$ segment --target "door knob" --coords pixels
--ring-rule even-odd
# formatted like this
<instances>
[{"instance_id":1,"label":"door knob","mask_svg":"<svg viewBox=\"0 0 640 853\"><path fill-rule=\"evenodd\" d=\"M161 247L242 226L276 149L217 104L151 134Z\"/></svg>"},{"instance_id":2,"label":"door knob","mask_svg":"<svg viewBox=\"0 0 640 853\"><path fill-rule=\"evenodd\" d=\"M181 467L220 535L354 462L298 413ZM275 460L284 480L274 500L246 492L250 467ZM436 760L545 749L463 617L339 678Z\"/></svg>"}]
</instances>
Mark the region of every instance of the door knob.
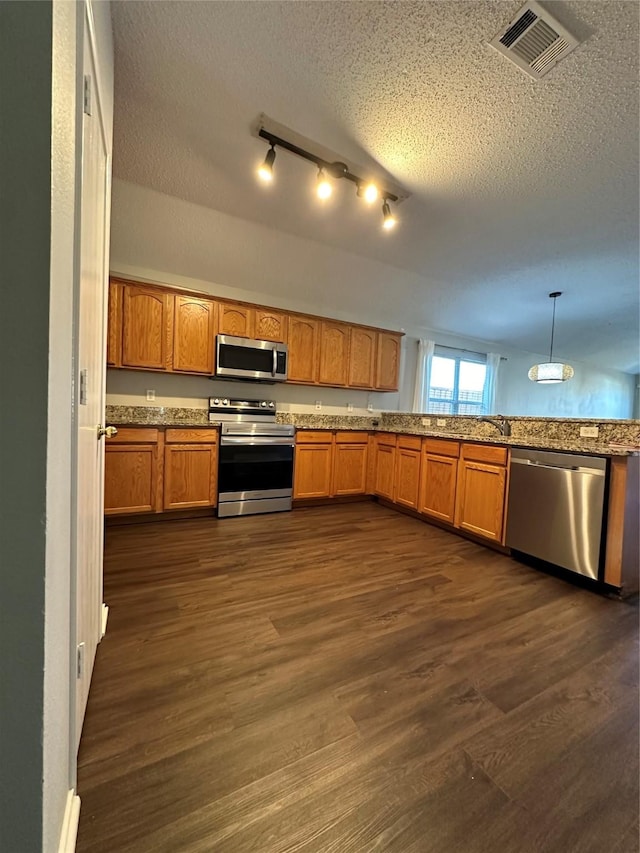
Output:
<instances>
[{"instance_id":1,"label":"door knob","mask_svg":"<svg viewBox=\"0 0 640 853\"><path fill-rule=\"evenodd\" d=\"M98 433L98 438L106 437L107 438L111 438L117 435L118 430L115 426L111 426L103 427L99 424L97 429Z\"/></svg>"}]
</instances>

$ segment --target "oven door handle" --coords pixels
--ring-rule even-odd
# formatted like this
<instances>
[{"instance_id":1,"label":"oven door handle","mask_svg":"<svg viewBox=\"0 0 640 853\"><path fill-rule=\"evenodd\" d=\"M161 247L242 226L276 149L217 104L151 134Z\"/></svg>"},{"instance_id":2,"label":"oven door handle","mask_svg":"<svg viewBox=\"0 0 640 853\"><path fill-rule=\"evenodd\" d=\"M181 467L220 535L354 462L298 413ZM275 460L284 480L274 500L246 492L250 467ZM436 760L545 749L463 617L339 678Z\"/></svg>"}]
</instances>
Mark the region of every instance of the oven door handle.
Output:
<instances>
[{"instance_id":1,"label":"oven door handle","mask_svg":"<svg viewBox=\"0 0 640 853\"><path fill-rule=\"evenodd\" d=\"M286 446L295 447L295 439L291 437L276 438L268 436L223 436L220 440L220 445L235 445L254 446L258 445L265 446Z\"/></svg>"}]
</instances>

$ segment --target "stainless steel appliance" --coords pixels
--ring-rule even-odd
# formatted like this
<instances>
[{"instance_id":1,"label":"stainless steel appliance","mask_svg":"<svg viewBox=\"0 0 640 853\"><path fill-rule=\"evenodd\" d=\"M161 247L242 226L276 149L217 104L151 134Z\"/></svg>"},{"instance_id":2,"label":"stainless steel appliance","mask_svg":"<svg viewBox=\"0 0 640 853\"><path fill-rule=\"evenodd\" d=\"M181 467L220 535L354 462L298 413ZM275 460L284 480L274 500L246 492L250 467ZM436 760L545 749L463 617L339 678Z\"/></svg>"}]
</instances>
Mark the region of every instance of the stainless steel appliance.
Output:
<instances>
[{"instance_id":1,"label":"stainless steel appliance","mask_svg":"<svg viewBox=\"0 0 640 853\"><path fill-rule=\"evenodd\" d=\"M511 457L506 543L511 548L590 578L600 579L607 459L575 454L519 449L513 449Z\"/></svg>"},{"instance_id":2,"label":"stainless steel appliance","mask_svg":"<svg viewBox=\"0 0 640 853\"><path fill-rule=\"evenodd\" d=\"M239 400L227 398L210 398L209 421L222 423L219 452L218 483L218 516L222 517L291 510L292 496L295 431L294 426L275 424L276 410L274 400Z\"/></svg>"},{"instance_id":3,"label":"stainless steel appliance","mask_svg":"<svg viewBox=\"0 0 640 853\"><path fill-rule=\"evenodd\" d=\"M259 340L255 340L226 335L217 335L216 342L216 377L274 382L287 380L288 348L286 344Z\"/></svg>"}]
</instances>

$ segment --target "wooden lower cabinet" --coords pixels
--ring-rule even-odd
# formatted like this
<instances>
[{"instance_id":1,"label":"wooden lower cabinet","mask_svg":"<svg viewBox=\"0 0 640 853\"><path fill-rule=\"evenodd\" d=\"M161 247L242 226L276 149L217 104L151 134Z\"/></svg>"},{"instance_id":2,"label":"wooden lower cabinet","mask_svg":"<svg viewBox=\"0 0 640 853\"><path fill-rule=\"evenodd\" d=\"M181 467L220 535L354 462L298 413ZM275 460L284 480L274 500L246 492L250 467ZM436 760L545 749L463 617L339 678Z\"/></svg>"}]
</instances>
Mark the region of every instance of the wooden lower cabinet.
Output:
<instances>
[{"instance_id":1,"label":"wooden lower cabinet","mask_svg":"<svg viewBox=\"0 0 640 853\"><path fill-rule=\"evenodd\" d=\"M476 535L502 543L502 538L507 470L506 466L477 461L464 458L460 460L457 481L457 492L455 525Z\"/></svg>"},{"instance_id":2,"label":"wooden lower cabinet","mask_svg":"<svg viewBox=\"0 0 640 853\"><path fill-rule=\"evenodd\" d=\"M105 515L144 513L155 512L161 510L162 480L162 459L159 452L159 431L155 429L139 429L125 428L119 430L117 436L106 441L105 448Z\"/></svg>"},{"instance_id":3,"label":"wooden lower cabinet","mask_svg":"<svg viewBox=\"0 0 640 853\"><path fill-rule=\"evenodd\" d=\"M394 501L399 504L414 509L418 508L419 487L420 481L421 453L419 449L411 449L400 446L396 449Z\"/></svg>"},{"instance_id":4,"label":"wooden lower cabinet","mask_svg":"<svg viewBox=\"0 0 640 853\"><path fill-rule=\"evenodd\" d=\"M330 442L325 444L297 444L295 451L294 484L293 497L296 499L330 497L331 491L333 446Z\"/></svg>"},{"instance_id":5,"label":"wooden lower cabinet","mask_svg":"<svg viewBox=\"0 0 640 853\"><path fill-rule=\"evenodd\" d=\"M389 500L394 500L395 459L396 449L394 445L377 441L375 453L375 478L374 493Z\"/></svg>"},{"instance_id":6,"label":"wooden lower cabinet","mask_svg":"<svg viewBox=\"0 0 640 853\"><path fill-rule=\"evenodd\" d=\"M332 494L336 496L353 495L365 495L367 490L367 477L368 445L364 443L338 443L334 444Z\"/></svg>"},{"instance_id":7,"label":"wooden lower cabinet","mask_svg":"<svg viewBox=\"0 0 640 853\"><path fill-rule=\"evenodd\" d=\"M165 448L164 487L164 510L215 506L217 502L217 446L209 444L167 444Z\"/></svg>"},{"instance_id":8,"label":"wooden lower cabinet","mask_svg":"<svg viewBox=\"0 0 640 853\"><path fill-rule=\"evenodd\" d=\"M455 523L455 506L458 458L438 455L423 451L420 492L419 511L424 514L451 524Z\"/></svg>"}]
</instances>

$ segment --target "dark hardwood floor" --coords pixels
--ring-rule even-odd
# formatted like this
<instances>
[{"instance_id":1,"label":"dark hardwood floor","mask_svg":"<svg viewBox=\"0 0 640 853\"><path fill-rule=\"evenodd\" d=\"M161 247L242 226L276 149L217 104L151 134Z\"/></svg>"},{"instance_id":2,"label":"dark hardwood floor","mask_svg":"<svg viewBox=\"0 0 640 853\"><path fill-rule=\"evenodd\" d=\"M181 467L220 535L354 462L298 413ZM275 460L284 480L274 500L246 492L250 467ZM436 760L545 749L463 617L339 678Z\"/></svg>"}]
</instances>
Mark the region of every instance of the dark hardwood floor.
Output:
<instances>
[{"instance_id":1,"label":"dark hardwood floor","mask_svg":"<svg viewBox=\"0 0 640 853\"><path fill-rule=\"evenodd\" d=\"M105 600L110 606L108 631L99 648L79 758L78 792L82 801L77 853L533 853L630 853L638 850L638 608L600 596L520 564L500 554L371 502L236 519L201 519L108 528L106 541Z\"/></svg>"}]
</instances>

